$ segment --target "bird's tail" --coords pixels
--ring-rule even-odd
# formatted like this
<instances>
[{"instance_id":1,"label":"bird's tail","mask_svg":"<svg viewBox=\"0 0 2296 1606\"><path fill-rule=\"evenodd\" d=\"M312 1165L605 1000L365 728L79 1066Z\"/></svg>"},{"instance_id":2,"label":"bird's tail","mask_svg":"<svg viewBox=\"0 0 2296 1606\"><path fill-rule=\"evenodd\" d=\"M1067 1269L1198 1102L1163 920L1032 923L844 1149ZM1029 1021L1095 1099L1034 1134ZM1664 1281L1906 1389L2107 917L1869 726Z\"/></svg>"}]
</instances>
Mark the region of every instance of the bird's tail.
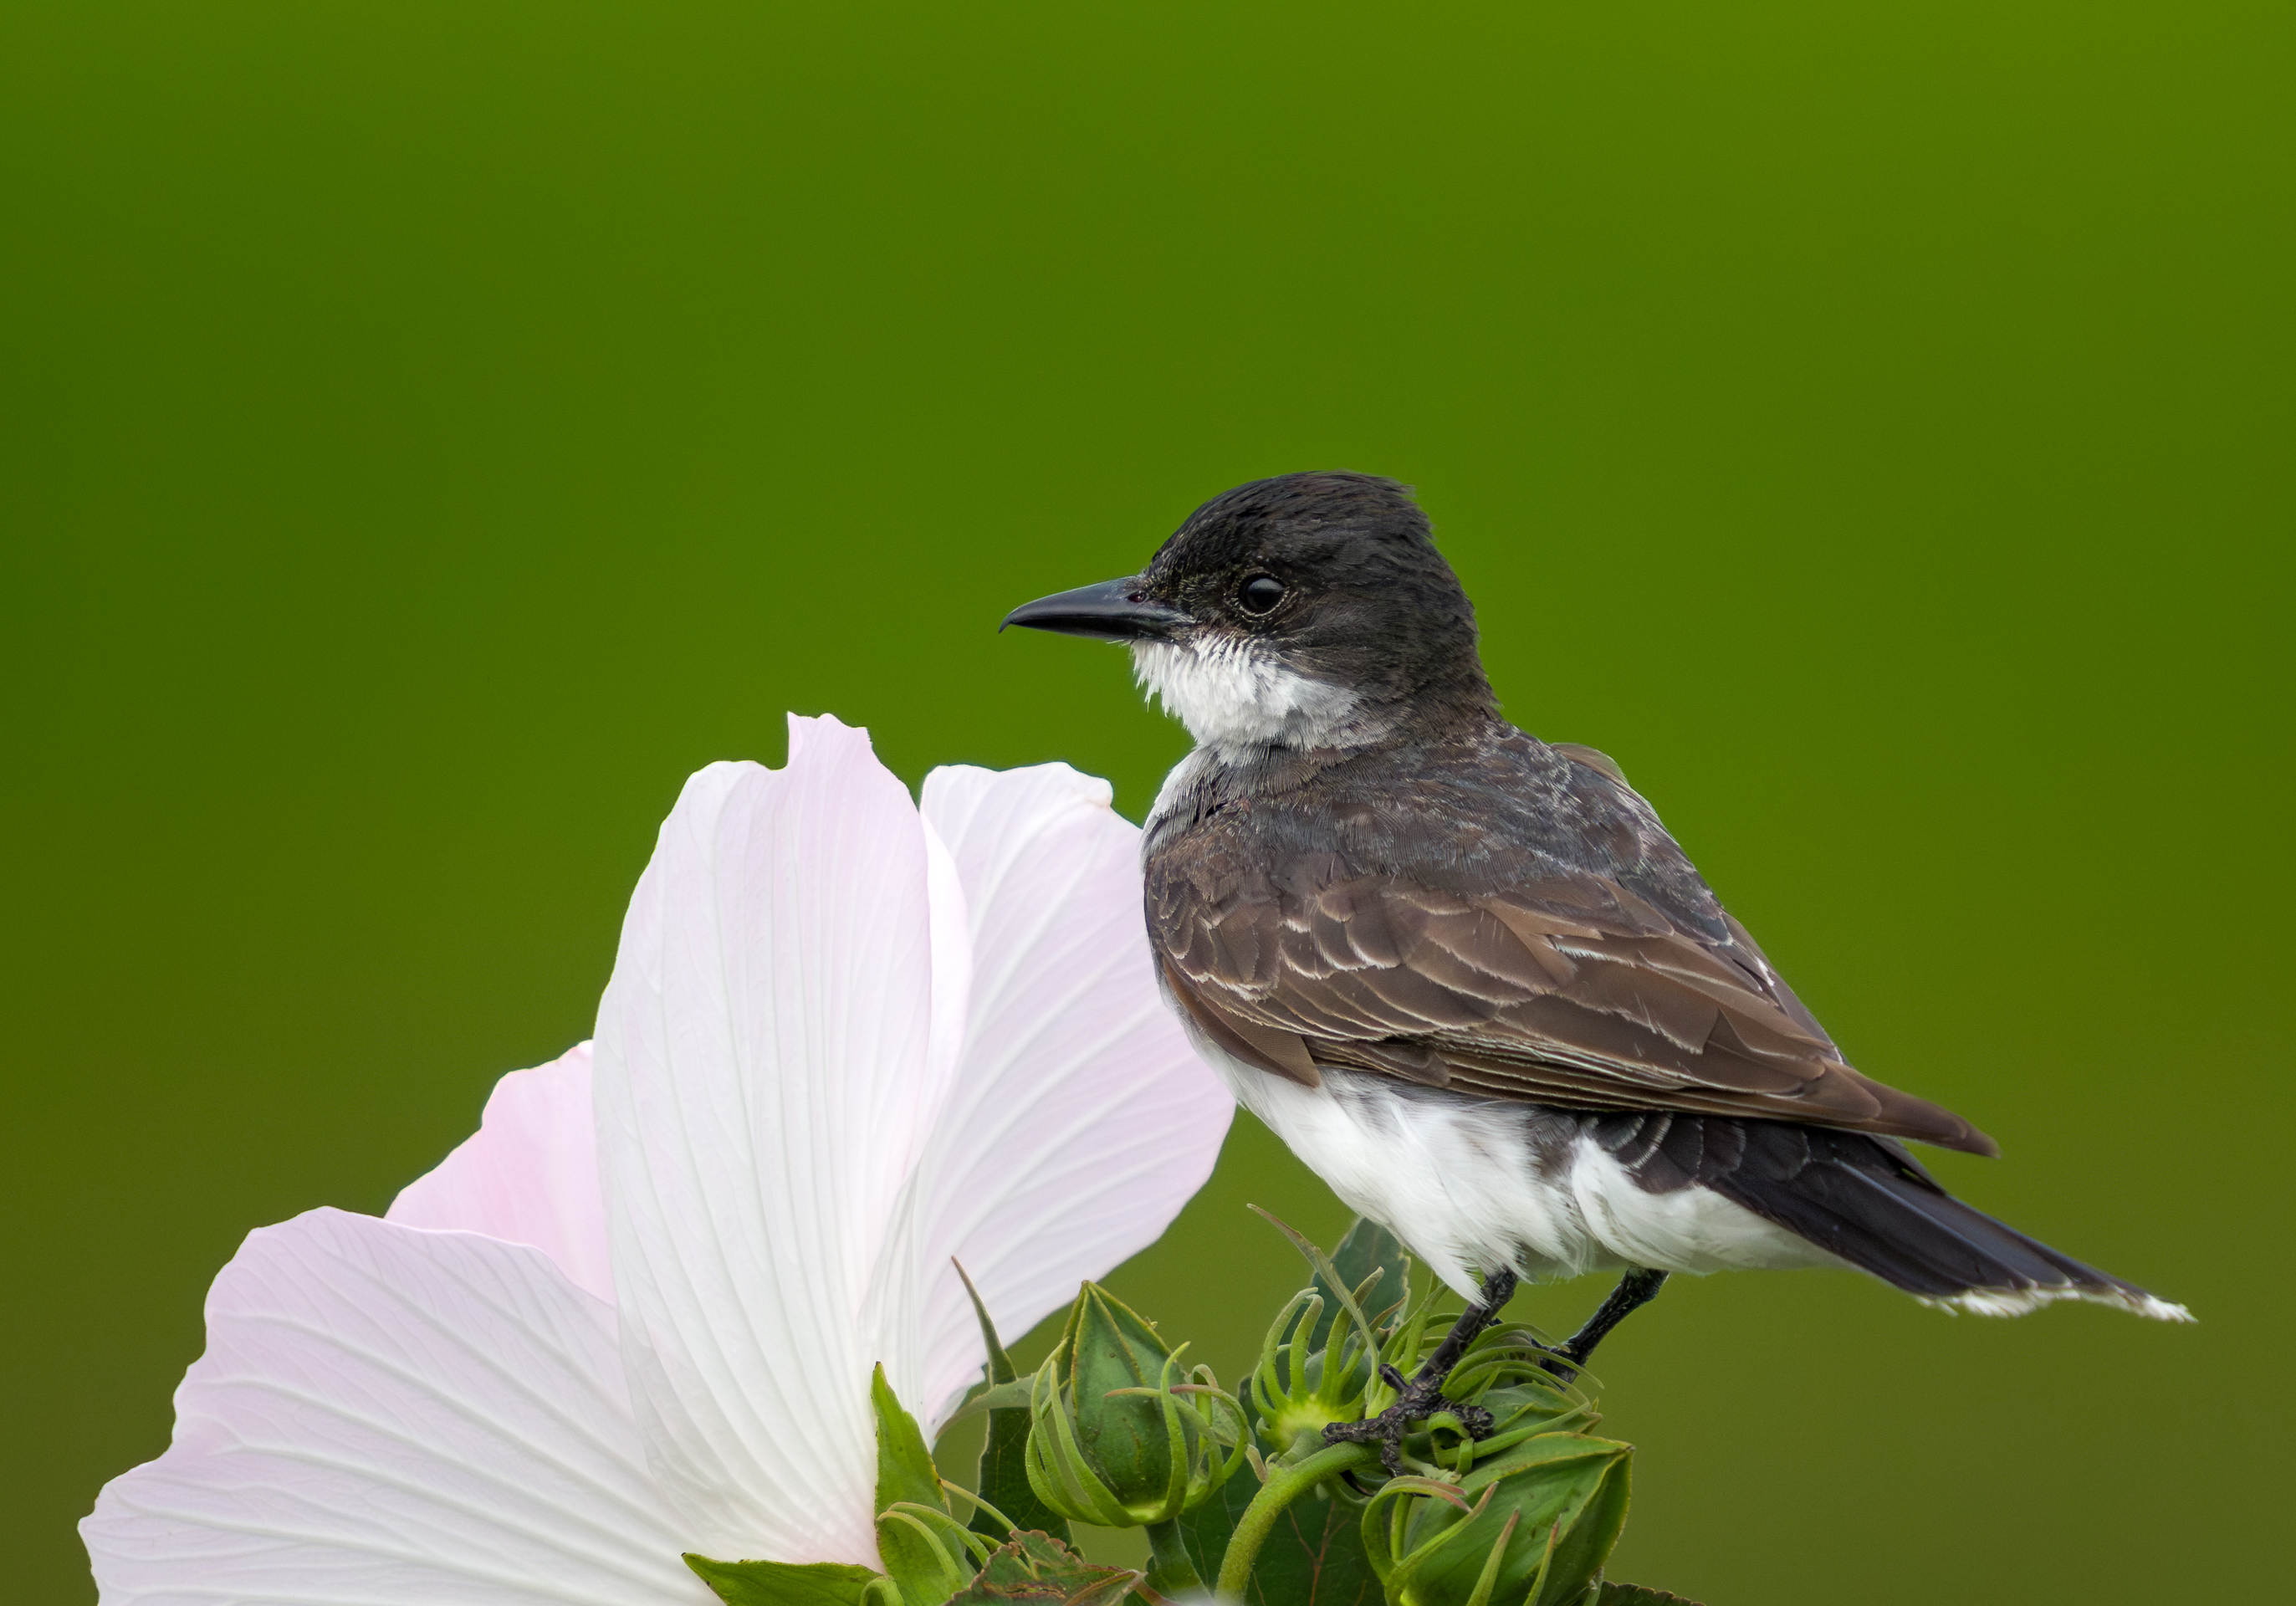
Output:
<instances>
[{"instance_id":1,"label":"bird's tail","mask_svg":"<svg viewBox=\"0 0 2296 1606\"><path fill-rule=\"evenodd\" d=\"M1707 1179L1707 1185L1760 1217L1782 1225L1846 1261L1931 1304L1986 1315L2015 1316L2062 1299L2112 1305L2154 1319L2190 1321L2190 1313L2134 1285L2066 1257L1950 1196L1896 1143L1863 1135L1772 1121L1744 1121L1746 1145L1741 1163Z\"/></svg>"}]
</instances>

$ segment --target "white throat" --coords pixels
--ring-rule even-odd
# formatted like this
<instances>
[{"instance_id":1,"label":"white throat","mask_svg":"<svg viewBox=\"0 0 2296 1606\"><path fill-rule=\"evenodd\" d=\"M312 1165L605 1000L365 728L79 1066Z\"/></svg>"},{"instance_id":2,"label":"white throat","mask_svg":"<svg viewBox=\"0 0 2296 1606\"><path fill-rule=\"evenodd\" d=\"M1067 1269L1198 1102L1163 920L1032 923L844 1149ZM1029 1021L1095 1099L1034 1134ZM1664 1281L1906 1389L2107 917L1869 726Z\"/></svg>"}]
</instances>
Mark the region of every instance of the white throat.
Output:
<instances>
[{"instance_id":1,"label":"white throat","mask_svg":"<svg viewBox=\"0 0 2296 1606\"><path fill-rule=\"evenodd\" d=\"M1166 709L1182 722L1201 746L1228 751L1273 745L1307 748L1343 745L1358 708L1355 695L1344 688L1298 673L1259 643L1243 637L1206 635L1185 643L1140 642L1132 644L1136 678L1149 694L1160 699Z\"/></svg>"}]
</instances>

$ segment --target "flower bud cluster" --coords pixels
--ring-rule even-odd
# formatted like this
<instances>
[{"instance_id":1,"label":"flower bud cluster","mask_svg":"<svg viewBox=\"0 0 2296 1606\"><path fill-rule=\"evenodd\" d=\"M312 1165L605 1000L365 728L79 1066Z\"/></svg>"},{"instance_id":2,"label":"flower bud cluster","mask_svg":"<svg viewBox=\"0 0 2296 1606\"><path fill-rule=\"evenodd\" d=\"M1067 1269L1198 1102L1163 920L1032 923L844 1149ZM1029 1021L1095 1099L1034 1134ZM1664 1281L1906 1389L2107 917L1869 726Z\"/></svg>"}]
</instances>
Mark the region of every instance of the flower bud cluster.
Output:
<instances>
[{"instance_id":1,"label":"flower bud cluster","mask_svg":"<svg viewBox=\"0 0 2296 1606\"><path fill-rule=\"evenodd\" d=\"M1298 1599L1303 1587L1398 1606L1591 1606L1592 1602L1673 1599L1603 1583L1602 1569L1625 1520L1631 1447L1589 1434L1597 1419L1587 1397L1549 1372L1555 1356L1525 1328L1492 1327L1458 1350L1444 1341L1433 1288L1415 1299L1400 1243L1372 1224L1361 1223L1331 1258L1288 1229L1316 1279L1277 1313L1239 1400L1165 1343L1153 1326L1096 1284L1084 1285L1052 1355L1031 1378L1018 1378L989 1332L992 1362L980 1409L1027 1416L1019 1475L997 1472L1004 1504L1032 1500L1045 1520L1147 1529L1150 1556L1140 1595L1179 1602ZM943 1594L966 1562L950 1545L946 1569L910 1564L898 1582L899 1606L956 1606L1006 1598L979 1580L953 1594ZM889 1566L908 1546L898 1518L936 1531L954 1526L912 1504L881 1527ZM975 1525L1020 1545L1021 1531L983 1500ZM1457 1356L1446 1377L1414 1376L1431 1353ZM1087 1591L1116 1588L1113 1578L1078 1577ZM1376 1426L1326 1438L1326 1428L1369 1421ZM983 1489L996 1480L984 1453Z\"/></svg>"}]
</instances>

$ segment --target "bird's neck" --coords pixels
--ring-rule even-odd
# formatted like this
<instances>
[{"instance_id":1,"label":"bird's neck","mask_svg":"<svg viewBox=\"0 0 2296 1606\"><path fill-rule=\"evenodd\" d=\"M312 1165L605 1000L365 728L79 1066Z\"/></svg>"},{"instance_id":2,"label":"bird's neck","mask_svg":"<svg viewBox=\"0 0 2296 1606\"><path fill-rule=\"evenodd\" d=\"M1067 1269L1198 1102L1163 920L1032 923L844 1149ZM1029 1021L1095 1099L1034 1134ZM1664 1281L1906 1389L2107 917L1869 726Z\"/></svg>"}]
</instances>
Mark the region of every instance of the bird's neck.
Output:
<instances>
[{"instance_id":1,"label":"bird's neck","mask_svg":"<svg viewBox=\"0 0 2296 1606\"><path fill-rule=\"evenodd\" d=\"M1210 765L1253 769L1292 756L1352 753L1496 717L1496 701L1480 664L1472 655L1433 677L1399 684L1326 677L1246 640L1206 637L1185 643L1146 642L1134 645L1135 672L1142 685L1187 727Z\"/></svg>"},{"instance_id":2,"label":"bird's neck","mask_svg":"<svg viewBox=\"0 0 2296 1606\"><path fill-rule=\"evenodd\" d=\"M1148 827L1152 840L1167 829L1235 807L1248 807L1316 791L1320 782L1336 783L1392 765L1414 767L1427 749L1475 744L1512 732L1492 708L1471 705L1465 707L1408 708L1392 712L1375 725L1357 725L1357 740L1313 743L1277 741L1246 742L1201 741L1168 775L1149 815Z\"/></svg>"}]
</instances>

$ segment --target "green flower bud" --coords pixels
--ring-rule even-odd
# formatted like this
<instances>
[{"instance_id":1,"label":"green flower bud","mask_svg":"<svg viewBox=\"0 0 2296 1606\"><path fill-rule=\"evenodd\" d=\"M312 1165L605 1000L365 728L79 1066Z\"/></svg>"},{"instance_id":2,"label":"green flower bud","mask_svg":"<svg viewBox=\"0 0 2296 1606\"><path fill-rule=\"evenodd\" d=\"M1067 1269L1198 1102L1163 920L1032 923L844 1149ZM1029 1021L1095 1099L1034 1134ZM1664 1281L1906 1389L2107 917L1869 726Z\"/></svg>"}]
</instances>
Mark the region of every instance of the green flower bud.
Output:
<instances>
[{"instance_id":1,"label":"green flower bud","mask_svg":"<svg viewBox=\"0 0 2296 1606\"><path fill-rule=\"evenodd\" d=\"M1413 1476L1390 1479L1372 1499L1363 1519L1364 1542L1390 1606L1561 1606L1579 1602L1597 1577L1623 1523L1628 1500L1629 1446L1574 1434L1545 1432L1524 1440L1491 1460L1480 1462L1456 1485Z\"/></svg>"},{"instance_id":2,"label":"green flower bud","mask_svg":"<svg viewBox=\"0 0 2296 1606\"><path fill-rule=\"evenodd\" d=\"M1245 1444L1241 1409L1204 1368L1196 1368L1193 1382L1182 1382L1178 1354L1168 1348L1149 1324L1095 1284L1084 1284L1058 1347L1036 1374L1025 1463L1030 1487L1046 1505L1069 1520L1108 1527L1144 1526L1170 1520L1220 1487L1242 1459Z\"/></svg>"},{"instance_id":3,"label":"green flower bud","mask_svg":"<svg viewBox=\"0 0 2296 1606\"><path fill-rule=\"evenodd\" d=\"M1262 1438L1280 1454L1311 1453L1323 1447L1322 1430L1330 1423L1361 1420L1365 1414L1366 1389L1377 1383L1373 1371L1365 1364L1364 1347L1344 1307L1335 1315L1323 1346L1310 1349L1324 1308L1324 1300L1310 1289L1299 1294L1281 1311L1269 1330L1250 1381L1251 1400L1259 1416Z\"/></svg>"},{"instance_id":4,"label":"green flower bud","mask_svg":"<svg viewBox=\"0 0 2296 1606\"><path fill-rule=\"evenodd\" d=\"M1411 1300L1409 1262L1399 1242L1382 1228L1359 1217L1332 1258L1325 1255L1294 1229L1261 1210L1300 1250L1315 1274L1314 1282L1281 1309L1267 1333L1249 1387L1263 1438L1277 1463L1294 1462L1324 1449L1324 1428L1375 1415L1393 1403L1397 1393L1382 1372L1409 1373L1416 1370L1435 1297L1432 1288L1419 1301ZM1372 1299L1384 1284L1385 1302Z\"/></svg>"}]
</instances>

